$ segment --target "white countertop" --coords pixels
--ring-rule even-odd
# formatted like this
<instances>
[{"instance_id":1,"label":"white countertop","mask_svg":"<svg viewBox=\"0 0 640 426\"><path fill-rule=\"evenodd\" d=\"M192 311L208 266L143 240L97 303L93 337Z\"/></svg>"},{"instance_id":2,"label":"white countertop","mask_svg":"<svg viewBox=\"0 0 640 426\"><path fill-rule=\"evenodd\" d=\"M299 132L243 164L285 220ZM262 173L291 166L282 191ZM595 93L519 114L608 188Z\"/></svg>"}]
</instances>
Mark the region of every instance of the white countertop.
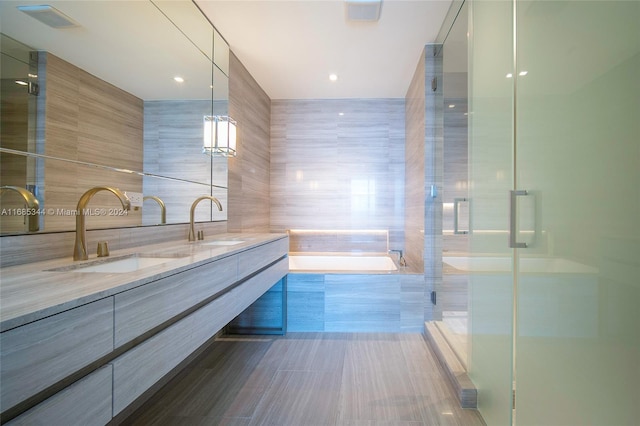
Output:
<instances>
[{"instance_id":1,"label":"white countertop","mask_svg":"<svg viewBox=\"0 0 640 426\"><path fill-rule=\"evenodd\" d=\"M70 257L9 267L0 269L0 331L5 331L48 316L128 290L136 287L257 246L286 237L286 234L255 233L226 233L212 236L197 242L179 241L145 246L111 252L109 258L99 258L106 259L135 254L167 256L166 262L132 272L120 273L59 271L49 271L52 269L94 262L98 259L94 254L89 260L74 262ZM231 245L206 245L207 242L232 239L243 240L239 243Z\"/></svg>"}]
</instances>

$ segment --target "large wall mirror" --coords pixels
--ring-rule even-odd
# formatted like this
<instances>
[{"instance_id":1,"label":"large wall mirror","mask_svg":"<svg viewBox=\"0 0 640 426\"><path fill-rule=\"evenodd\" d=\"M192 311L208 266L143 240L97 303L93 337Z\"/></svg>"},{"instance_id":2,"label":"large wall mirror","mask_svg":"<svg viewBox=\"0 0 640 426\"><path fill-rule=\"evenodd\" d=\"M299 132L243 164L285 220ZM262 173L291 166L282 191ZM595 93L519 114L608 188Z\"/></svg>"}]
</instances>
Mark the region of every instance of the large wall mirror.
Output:
<instances>
[{"instance_id":1,"label":"large wall mirror","mask_svg":"<svg viewBox=\"0 0 640 426\"><path fill-rule=\"evenodd\" d=\"M120 201L107 191L97 192L88 206L95 214L87 219L87 229L151 225L188 222L191 203L200 195L213 195L222 202L223 212L203 201L196 211L196 221L226 220L227 192L227 158L203 154L204 116L228 115L228 45L191 0L103 1L47 1L48 8L23 9L24 6L43 6L41 1L4 1L0 3L1 91L0 194L0 233L5 234L75 230L76 202L85 191L96 186L113 187L144 198L141 208L119 214ZM15 188L25 189L38 200L37 227L28 216L35 213L25 210L25 194Z\"/></svg>"}]
</instances>

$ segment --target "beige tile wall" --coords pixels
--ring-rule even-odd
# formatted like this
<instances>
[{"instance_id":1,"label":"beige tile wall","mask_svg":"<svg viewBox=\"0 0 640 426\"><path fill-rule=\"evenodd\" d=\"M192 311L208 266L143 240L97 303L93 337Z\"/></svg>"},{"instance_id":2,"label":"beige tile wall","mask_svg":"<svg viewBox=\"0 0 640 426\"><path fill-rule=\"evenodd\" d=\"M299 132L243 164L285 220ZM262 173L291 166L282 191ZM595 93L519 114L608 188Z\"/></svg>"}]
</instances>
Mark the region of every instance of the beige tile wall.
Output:
<instances>
[{"instance_id":1,"label":"beige tile wall","mask_svg":"<svg viewBox=\"0 0 640 426\"><path fill-rule=\"evenodd\" d=\"M72 259L75 237L75 232L59 232L57 233L46 233L0 237L0 267L5 267L59 258L67 258L72 263ZM188 241L189 223L171 225L118 228L87 231L87 250L91 259L96 257L98 241L108 241L110 251L119 250L172 241ZM209 236L227 231L226 222L209 222L197 224L197 230L204 230L205 236Z\"/></svg>"},{"instance_id":2,"label":"beige tile wall","mask_svg":"<svg viewBox=\"0 0 640 426\"><path fill-rule=\"evenodd\" d=\"M418 61L417 66L406 96L406 133L405 198L405 257L408 263L416 265L420 270L424 270L424 228L425 210L424 206L425 194L425 159L424 150L426 109L425 102L425 72L424 49Z\"/></svg>"},{"instance_id":3,"label":"beige tile wall","mask_svg":"<svg viewBox=\"0 0 640 426\"><path fill-rule=\"evenodd\" d=\"M270 136L271 100L249 73L235 55L231 52L230 57L229 115L238 122L237 157L229 159L228 168L229 199L228 226L230 232L253 231L268 232L270 228Z\"/></svg>"},{"instance_id":4,"label":"beige tile wall","mask_svg":"<svg viewBox=\"0 0 640 426\"><path fill-rule=\"evenodd\" d=\"M0 104L0 144L4 148L24 151L28 149L27 143L28 139L28 99L25 88L16 84L12 79L2 79L2 97ZM27 158L0 152L0 186L16 186L25 188L27 181ZM3 214L0 221L0 232L6 233L13 232L23 232L27 229L24 217L16 215ZM0 199L0 209L20 209L25 207L22 197L14 192L6 192Z\"/></svg>"},{"instance_id":5,"label":"beige tile wall","mask_svg":"<svg viewBox=\"0 0 640 426\"><path fill-rule=\"evenodd\" d=\"M49 53L41 53L41 62L47 65L38 72L46 74L40 95L45 104L44 111L44 154L57 157L133 170L142 170L143 152L143 101L120 89ZM113 186L125 191L142 192L142 178L136 175L120 173L105 173L102 169L80 166L65 162L47 161L44 166L44 175L39 190L44 199L43 208L62 209L75 209L78 200L85 191L95 186ZM106 215L95 219L95 227L131 226L141 224L141 216L139 212L120 217ZM44 218L45 230L50 231L76 229L74 216L53 214ZM119 201L111 195L98 194L87 207L96 208L120 207Z\"/></svg>"},{"instance_id":6,"label":"beige tile wall","mask_svg":"<svg viewBox=\"0 0 640 426\"><path fill-rule=\"evenodd\" d=\"M405 228L407 236L406 252L407 262L423 262L425 285L424 320L441 318L441 311L438 305L432 305L429 300L431 291L439 291L442 286L442 202L443 180L443 130L444 124L443 111L442 56L433 56L439 45L429 43L422 52L406 97L407 113L407 160L406 186L407 211ZM437 78L436 91L432 90L432 78ZM432 194L431 187L436 189L435 198Z\"/></svg>"},{"instance_id":7,"label":"beige tile wall","mask_svg":"<svg viewBox=\"0 0 640 426\"><path fill-rule=\"evenodd\" d=\"M144 171L148 173L177 178L182 180L170 180L144 176L143 188L145 196L158 196L165 202L167 223L183 223L189 221L189 208L195 199L203 195L214 195L221 203L223 207L222 213L208 201L201 202L195 211L195 221L223 220L227 218L227 190L217 188L211 193L210 183L227 187L227 159L223 157L212 157L202 153L203 137L203 116L213 114L211 100L163 100L161 101L144 101ZM160 219L160 208L154 201L148 200L143 203L143 225L158 224Z\"/></svg>"},{"instance_id":8,"label":"beige tile wall","mask_svg":"<svg viewBox=\"0 0 640 426\"><path fill-rule=\"evenodd\" d=\"M352 253L386 253L389 249L389 237L387 231L365 230L360 231L352 230L339 231L335 230L331 231L313 230L289 230L288 234L289 238L290 252L316 252L325 253L329 252Z\"/></svg>"},{"instance_id":9,"label":"beige tile wall","mask_svg":"<svg viewBox=\"0 0 640 426\"><path fill-rule=\"evenodd\" d=\"M376 229L389 230L389 248L404 248L404 99L336 99L332 100L273 100L271 110L271 230L279 232L294 229L349 230Z\"/></svg>"}]
</instances>

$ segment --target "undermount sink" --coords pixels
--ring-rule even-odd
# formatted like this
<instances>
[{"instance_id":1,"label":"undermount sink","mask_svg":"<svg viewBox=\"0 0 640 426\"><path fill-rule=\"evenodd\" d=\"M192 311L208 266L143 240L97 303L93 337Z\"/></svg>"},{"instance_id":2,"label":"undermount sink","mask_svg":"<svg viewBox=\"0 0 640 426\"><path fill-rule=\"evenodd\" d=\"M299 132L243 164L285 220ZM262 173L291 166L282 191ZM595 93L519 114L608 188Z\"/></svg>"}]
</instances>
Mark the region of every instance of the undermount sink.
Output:
<instances>
[{"instance_id":1,"label":"undermount sink","mask_svg":"<svg viewBox=\"0 0 640 426\"><path fill-rule=\"evenodd\" d=\"M58 272L76 272L83 273L87 272L104 273L128 273L169 262L176 259L187 256L186 254L178 254L170 255L164 254L160 255L135 253L130 255L108 258L102 258L86 263L76 264L48 270Z\"/></svg>"},{"instance_id":2,"label":"undermount sink","mask_svg":"<svg viewBox=\"0 0 640 426\"><path fill-rule=\"evenodd\" d=\"M244 240L214 240L216 241L203 242L199 244L203 245L207 245L228 246L239 244L245 242Z\"/></svg>"}]
</instances>

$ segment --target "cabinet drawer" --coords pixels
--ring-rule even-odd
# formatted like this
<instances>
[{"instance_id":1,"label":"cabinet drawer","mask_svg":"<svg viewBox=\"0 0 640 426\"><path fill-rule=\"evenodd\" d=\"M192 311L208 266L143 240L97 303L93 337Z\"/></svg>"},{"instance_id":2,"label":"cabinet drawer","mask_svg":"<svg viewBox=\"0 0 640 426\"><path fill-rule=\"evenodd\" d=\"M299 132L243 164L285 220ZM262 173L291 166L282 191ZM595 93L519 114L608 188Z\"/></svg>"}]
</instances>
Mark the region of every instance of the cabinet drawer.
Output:
<instances>
[{"instance_id":1,"label":"cabinet drawer","mask_svg":"<svg viewBox=\"0 0 640 426\"><path fill-rule=\"evenodd\" d=\"M112 361L114 378L113 403L113 415L115 416L119 413L149 388L169 372L196 349L190 336L193 323L191 317L187 317L140 344Z\"/></svg>"},{"instance_id":2,"label":"cabinet drawer","mask_svg":"<svg viewBox=\"0 0 640 426\"><path fill-rule=\"evenodd\" d=\"M248 280L239 288L240 290L237 294L236 304L234 307L234 317L238 315L265 293L275 284L287 274L289 269L288 259L286 258L281 260L268 269L255 276Z\"/></svg>"},{"instance_id":3,"label":"cabinet drawer","mask_svg":"<svg viewBox=\"0 0 640 426\"><path fill-rule=\"evenodd\" d=\"M255 248L239 253L238 258L238 272L239 278L244 277L268 265L288 253L289 244L288 242L288 238L283 238Z\"/></svg>"},{"instance_id":4,"label":"cabinet drawer","mask_svg":"<svg viewBox=\"0 0 640 426\"><path fill-rule=\"evenodd\" d=\"M110 297L33 322L2 333L0 337L1 361L1 407L5 410L55 383L110 352L113 350L113 298Z\"/></svg>"},{"instance_id":5,"label":"cabinet drawer","mask_svg":"<svg viewBox=\"0 0 640 426\"><path fill-rule=\"evenodd\" d=\"M112 383L113 377L111 364L99 369L39 404L6 424L13 426L21 425L105 425L112 419Z\"/></svg>"},{"instance_id":6,"label":"cabinet drawer","mask_svg":"<svg viewBox=\"0 0 640 426\"><path fill-rule=\"evenodd\" d=\"M237 259L234 255L142 286L119 294L115 296L115 347L119 347L166 321L190 308L236 281L237 269Z\"/></svg>"},{"instance_id":7,"label":"cabinet drawer","mask_svg":"<svg viewBox=\"0 0 640 426\"><path fill-rule=\"evenodd\" d=\"M113 398L114 416L118 414L182 361L270 288L270 287L288 273L288 259L283 259L272 267L255 276L154 336L135 347L113 361L114 371L114 394Z\"/></svg>"},{"instance_id":8,"label":"cabinet drawer","mask_svg":"<svg viewBox=\"0 0 640 426\"><path fill-rule=\"evenodd\" d=\"M283 259L268 269L253 277L219 298L218 298L191 315L193 319L193 332L192 336L196 348L204 343L249 306L283 277L288 273L288 259Z\"/></svg>"}]
</instances>

